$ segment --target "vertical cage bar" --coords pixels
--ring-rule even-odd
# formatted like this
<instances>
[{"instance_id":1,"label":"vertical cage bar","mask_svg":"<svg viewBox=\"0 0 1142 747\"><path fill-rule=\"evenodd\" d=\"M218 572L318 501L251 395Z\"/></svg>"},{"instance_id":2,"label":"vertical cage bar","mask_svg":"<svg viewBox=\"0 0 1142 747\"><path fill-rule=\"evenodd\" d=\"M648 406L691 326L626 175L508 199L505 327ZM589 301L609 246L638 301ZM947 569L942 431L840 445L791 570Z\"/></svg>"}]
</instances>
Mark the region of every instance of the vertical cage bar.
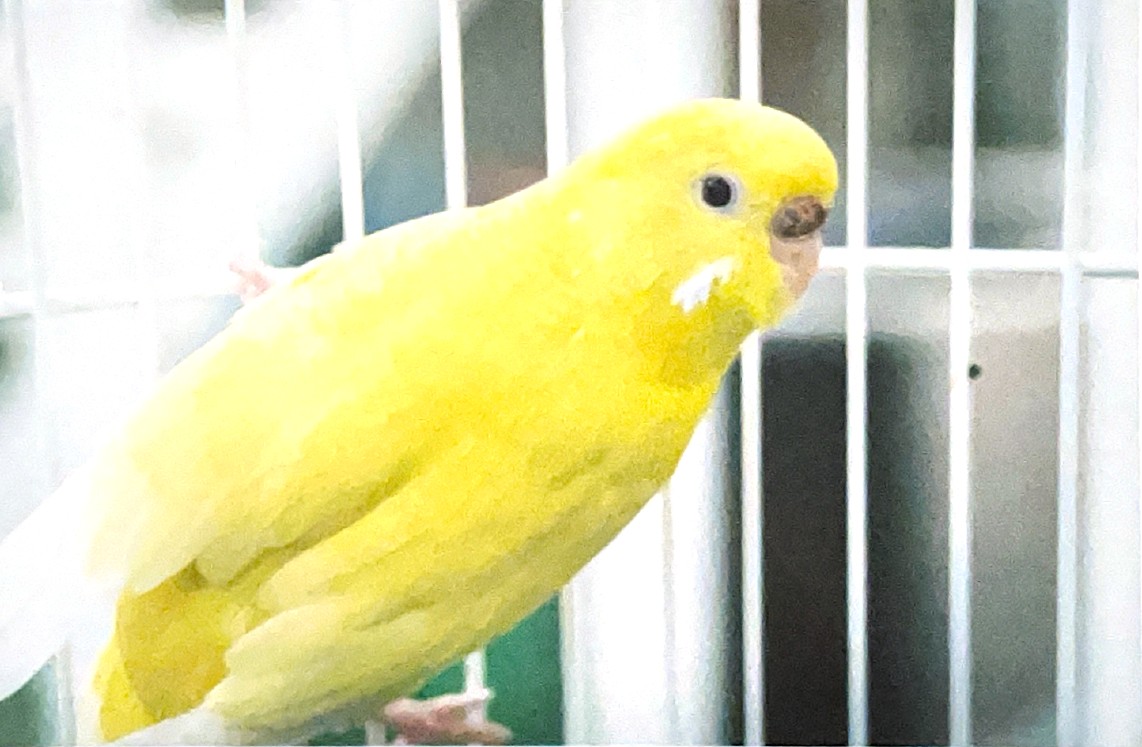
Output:
<instances>
[{"instance_id":1,"label":"vertical cage bar","mask_svg":"<svg viewBox=\"0 0 1142 747\"><path fill-rule=\"evenodd\" d=\"M332 41L333 51L337 58L336 91L336 113L340 193L343 228L343 239L347 242L358 240L364 236L365 228L361 145L358 121L358 105L352 51L352 0L340 0L336 28Z\"/></svg>"},{"instance_id":2,"label":"vertical cage bar","mask_svg":"<svg viewBox=\"0 0 1142 747\"><path fill-rule=\"evenodd\" d=\"M847 6L847 178L846 182L848 250L852 257L846 273L847 491L847 631L848 663L848 736L850 745L868 744L867 576L867 358L867 284L864 252L867 247L868 116L868 74L869 70L867 0L849 0Z\"/></svg>"},{"instance_id":3,"label":"vertical cage bar","mask_svg":"<svg viewBox=\"0 0 1142 747\"><path fill-rule=\"evenodd\" d=\"M762 388L761 383L762 339L756 331L745 340L741 352L741 384L740 407L741 411L742 569L742 653L744 742L747 746L765 744L764 606L763 495L762 474Z\"/></svg>"},{"instance_id":4,"label":"vertical cage bar","mask_svg":"<svg viewBox=\"0 0 1142 747\"><path fill-rule=\"evenodd\" d=\"M576 696L583 696L584 710L566 714L568 742L722 744L729 693L723 683L730 633L724 605L715 598L719 582L729 570L726 544L709 541L725 528L725 513L719 508L725 486L725 443L719 436L725 411L719 400L699 424L666 488L571 582L575 585L574 634L578 643ZM565 16L568 111L571 153L601 143L642 118L672 103L724 91L725 75L732 71L732 61L719 54L729 40L731 7L700 0L631 0L622 2L567 3ZM668 495L673 522L666 538L662 512ZM673 595L673 625L661 612ZM662 718L673 701L680 709L677 717ZM663 565L669 565L669 578L663 576ZM670 660L680 668L667 672Z\"/></svg>"},{"instance_id":5,"label":"vertical cage bar","mask_svg":"<svg viewBox=\"0 0 1142 747\"><path fill-rule=\"evenodd\" d=\"M564 0L543 0L542 15L544 89L547 174L552 175L565 167L569 160L568 141L567 87L566 54L563 23Z\"/></svg>"},{"instance_id":6,"label":"vertical cage bar","mask_svg":"<svg viewBox=\"0 0 1142 747\"><path fill-rule=\"evenodd\" d=\"M1079 408L1081 271L1079 266L1082 237L1083 162L1085 121L1086 39L1086 14L1096 11L1082 0L1069 0L1067 7L1064 124L1064 200L1062 222L1062 247L1063 257L1060 299L1058 487L1057 520L1056 699L1056 742L1059 747L1072 747L1078 744L1079 730L1077 711L1077 584L1078 566L1077 503L1079 456Z\"/></svg>"},{"instance_id":7,"label":"vertical cage bar","mask_svg":"<svg viewBox=\"0 0 1142 747\"><path fill-rule=\"evenodd\" d=\"M742 100L760 102L762 97L761 41L760 26L761 0L740 0L739 5L739 96Z\"/></svg>"},{"instance_id":8,"label":"vertical cage bar","mask_svg":"<svg viewBox=\"0 0 1142 747\"><path fill-rule=\"evenodd\" d=\"M439 0L440 30L440 53L446 200L447 209L461 209L467 205L466 151L465 144L461 45L462 39L459 0ZM486 660L484 650L469 653L464 660L464 675L465 691L471 693L481 692L486 686ZM471 714L473 718L483 714L483 707L476 707Z\"/></svg>"},{"instance_id":9,"label":"vertical cage bar","mask_svg":"<svg viewBox=\"0 0 1142 747\"><path fill-rule=\"evenodd\" d=\"M459 0L439 0L440 18L440 52L445 170L446 204L449 209L464 208L467 200L466 148L465 144L461 48L461 26Z\"/></svg>"},{"instance_id":10,"label":"vertical cage bar","mask_svg":"<svg viewBox=\"0 0 1142 747\"><path fill-rule=\"evenodd\" d=\"M1136 44L1136 52L1140 69L1136 71L1136 105L1138 128L1137 133L1135 170L1136 224L1136 236L1134 260L1136 267L1142 263L1142 8L1140 8L1135 36ZM1139 423L1142 424L1142 279L1135 276L1135 282L1139 337L1138 342L1138 357L1139 361L1138 380L1138 389L1136 393L1136 403L1139 413ZM1139 461L1139 497L1140 535L1142 535L1142 457ZM1142 584L1139 590L1140 607L1142 607ZM1142 625L1140 625L1140 649L1142 649ZM1142 551L1142 536L1139 536L1139 547ZM1142 566L1142 556L1139 564Z\"/></svg>"},{"instance_id":11,"label":"vertical cage bar","mask_svg":"<svg viewBox=\"0 0 1142 747\"><path fill-rule=\"evenodd\" d=\"M237 218L236 247L234 254L246 261L254 261L260 257L261 245L259 222L251 165L251 151L252 141L251 128L249 72L245 0L224 0L225 29L231 56L234 116L232 145L234 170L234 188L232 193L236 201Z\"/></svg>"},{"instance_id":12,"label":"vertical cage bar","mask_svg":"<svg viewBox=\"0 0 1142 747\"><path fill-rule=\"evenodd\" d=\"M742 559L742 632L743 720L745 745L761 745L765 743L764 716L765 685L764 672L764 587L762 443L761 335L756 332L748 337L742 346L740 368ZM743 100L760 102L762 93L760 15L760 0L739 0L739 97Z\"/></svg>"},{"instance_id":13,"label":"vertical cage bar","mask_svg":"<svg viewBox=\"0 0 1142 747\"><path fill-rule=\"evenodd\" d=\"M28 273L31 287L30 308L33 333L36 338L32 348L34 410L38 443L43 459L43 477L45 485L53 485L56 471L57 433L52 408L45 406L44 399L48 390L45 357L40 335L47 317L47 265L36 167L40 157L39 138L32 101L31 82L23 0L5 0L0 6L11 36L14 73L13 109L12 120L16 153L17 175L23 222L23 240L28 249ZM52 661L55 671L56 698L51 716L56 730L55 738L62 744L74 744L76 740L75 720L71 705L71 679L67 651L56 653Z\"/></svg>"},{"instance_id":14,"label":"vertical cage bar","mask_svg":"<svg viewBox=\"0 0 1142 747\"><path fill-rule=\"evenodd\" d=\"M135 301L141 335L137 342L141 351L142 375L148 383L158 378L160 339L158 301L158 269L154 253L156 244L149 218L153 213L150 196L153 192L150 185L144 149L146 135L131 79L132 73L139 66L132 54L132 24L133 6L126 0L118 0L114 6L116 36L113 55L114 73L120 84L116 86L117 107L121 115L122 137L118 139L118 162L129 176L132 187L127 219L121 227L126 241L131 245L135 275Z\"/></svg>"},{"instance_id":15,"label":"vertical cage bar","mask_svg":"<svg viewBox=\"0 0 1142 747\"><path fill-rule=\"evenodd\" d=\"M969 374L972 325L970 271L973 213L975 54L975 0L956 0L954 26L954 73L952 163L951 245L949 347L949 611L948 634L949 660L949 741L954 747L966 747L972 741L971 700L971 490L970 486L971 422L971 403Z\"/></svg>"},{"instance_id":16,"label":"vertical cage bar","mask_svg":"<svg viewBox=\"0 0 1142 747\"><path fill-rule=\"evenodd\" d=\"M563 169L569 163L569 133L568 124L566 50L564 24L564 0L543 0L542 21L546 170L549 177ZM563 711L567 720L584 711L584 698L581 692L582 679L579 675L576 654L578 649L574 635L575 585L569 582L560 590L559 607L560 660L563 683ZM568 731L565 725L565 740Z\"/></svg>"},{"instance_id":17,"label":"vertical cage bar","mask_svg":"<svg viewBox=\"0 0 1142 747\"><path fill-rule=\"evenodd\" d=\"M36 187L34 175L39 149L31 97L31 84L24 18L23 0L6 0L0 6L4 13L4 20L11 36L14 73L13 107L12 120L16 153L17 175L23 223L23 240L28 249L28 272L31 290L31 315L34 324L42 320L46 314L45 310L47 277L47 265L45 260L39 203L39 191Z\"/></svg>"}]
</instances>

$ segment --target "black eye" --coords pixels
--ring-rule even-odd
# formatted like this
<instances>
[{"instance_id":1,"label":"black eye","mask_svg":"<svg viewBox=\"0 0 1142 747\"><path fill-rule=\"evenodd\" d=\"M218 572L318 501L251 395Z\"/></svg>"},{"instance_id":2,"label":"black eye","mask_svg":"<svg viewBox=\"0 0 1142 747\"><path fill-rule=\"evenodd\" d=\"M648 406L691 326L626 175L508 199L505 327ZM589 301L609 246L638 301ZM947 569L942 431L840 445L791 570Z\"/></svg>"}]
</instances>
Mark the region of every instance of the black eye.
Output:
<instances>
[{"instance_id":1,"label":"black eye","mask_svg":"<svg viewBox=\"0 0 1142 747\"><path fill-rule=\"evenodd\" d=\"M700 185L700 193L702 202L707 206L716 209L723 209L733 204L736 199L736 191L735 184L728 178L718 174L711 174L702 178Z\"/></svg>"}]
</instances>

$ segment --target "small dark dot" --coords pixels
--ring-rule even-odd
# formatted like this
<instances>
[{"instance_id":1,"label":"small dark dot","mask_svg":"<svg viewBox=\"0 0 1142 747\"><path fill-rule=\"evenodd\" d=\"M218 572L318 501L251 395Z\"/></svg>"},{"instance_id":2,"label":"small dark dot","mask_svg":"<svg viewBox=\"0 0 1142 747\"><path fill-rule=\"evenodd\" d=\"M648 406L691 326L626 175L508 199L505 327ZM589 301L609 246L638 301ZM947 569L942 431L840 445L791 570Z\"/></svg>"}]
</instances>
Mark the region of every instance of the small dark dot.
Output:
<instances>
[{"instance_id":1,"label":"small dark dot","mask_svg":"<svg viewBox=\"0 0 1142 747\"><path fill-rule=\"evenodd\" d=\"M733 187L725 177L714 175L703 177L702 184L702 199L705 204L714 208L722 208L730 204L733 199Z\"/></svg>"},{"instance_id":2,"label":"small dark dot","mask_svg":"<svg viewBox=\"0 0 1142 747\"><path fill-rule=\"evenodd\" d=\"M969 367L968 371L969 379L975 380L979 378L982 373L982 368L978 364L972 363Z\"/></svg>"}]
</instances>

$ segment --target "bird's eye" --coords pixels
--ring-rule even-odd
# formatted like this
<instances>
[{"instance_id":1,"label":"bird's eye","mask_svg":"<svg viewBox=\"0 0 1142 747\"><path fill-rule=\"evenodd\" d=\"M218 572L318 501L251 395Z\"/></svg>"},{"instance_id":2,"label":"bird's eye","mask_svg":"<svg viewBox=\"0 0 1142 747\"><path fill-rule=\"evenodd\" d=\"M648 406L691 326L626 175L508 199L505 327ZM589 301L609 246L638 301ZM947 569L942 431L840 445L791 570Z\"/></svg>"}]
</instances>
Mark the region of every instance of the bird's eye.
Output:
<instances>
[{"instance_id":1,"label":"bird's eye","mask_svg":"<svg viewBox=\"0 0 1142 747\"><path fill-rule=\"evenodd\" d=\"M699 198L704 206L722 212L727 212L737 206L741 191L736 179L727 175L712 173L702 177L698 185Z\"/></svg>"}]
</instances>

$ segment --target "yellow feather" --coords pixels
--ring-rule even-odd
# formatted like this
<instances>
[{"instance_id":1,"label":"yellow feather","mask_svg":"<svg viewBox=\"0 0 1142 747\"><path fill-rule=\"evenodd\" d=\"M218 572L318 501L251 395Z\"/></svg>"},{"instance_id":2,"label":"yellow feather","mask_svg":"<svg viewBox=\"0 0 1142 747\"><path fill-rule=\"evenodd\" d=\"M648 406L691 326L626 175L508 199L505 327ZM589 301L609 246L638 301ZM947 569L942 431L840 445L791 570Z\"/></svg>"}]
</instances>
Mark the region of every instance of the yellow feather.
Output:
<instances>
[{"instance_id":1,"label":"yellow feather","mask_svg":"<svg viewBox=\"0 0 1142 747\"><path fill-rule=\"evenodd\" d=\"M679 106L579 160L562 174L486 207L432 216L390 229L321 259L238 314L225 331L175 369L92 466L93 570L125 582L115 633L98 676L104 736L113 737L203 704L240 729L284 729L326 713L370 706L408 692L444 666L508 628L551 595L611 539L667 479L745 334L776 322L791 301L767 245L773 212L789 198L808 194L830 203L837 181L834 158L814 131L788 114L738 101L710 100ZM732 172L745 193L735 213L712 212L696 200L695 181L710 170ZM724 257L733 269L692 309L682 309L672 294L697 271Z\"/></svg>"}]
</instances>

